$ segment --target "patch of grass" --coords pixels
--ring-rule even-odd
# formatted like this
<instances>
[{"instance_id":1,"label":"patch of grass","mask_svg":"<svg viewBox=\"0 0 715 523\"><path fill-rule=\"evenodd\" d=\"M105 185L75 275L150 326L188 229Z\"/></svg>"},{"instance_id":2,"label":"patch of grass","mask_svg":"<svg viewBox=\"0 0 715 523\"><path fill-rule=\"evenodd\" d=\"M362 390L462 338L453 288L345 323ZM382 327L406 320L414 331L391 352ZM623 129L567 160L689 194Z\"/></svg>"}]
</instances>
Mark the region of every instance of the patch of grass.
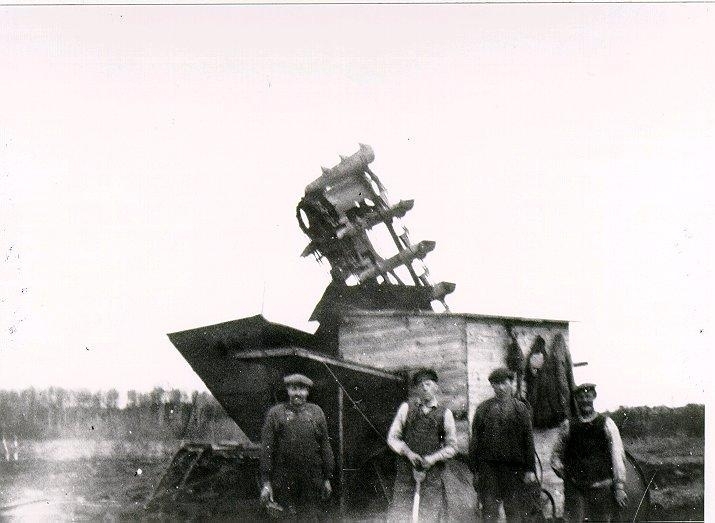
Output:
<instances>
[{"instance_id":1,"label":"patch of grass","mask_svg":"<svg viewBox=\"0 0 715 523\"><path fill-rule=\"evenodd\" d=\"M702 463L704 459L704 438L691 436L656 436L644 438L624 438L624 447L640 461L653 464L660 463Z\"/></svg>"},{"instance_id":2,"label":"patch of grass","mask_svg":"<svg viewBox=\"0 0 715 523\"><path fill-rule=\"evenodd\" d=\"M686 487L679 486L675 487L664 487L654 489L651 493L653 502L665 506L675 506L686 505L693 502L698 502L702 504L704 500L704 486L692 483Z\"/></svg>"},{"instance_id":3,"label":"patch of grass","mask_svg":"<svg viewBox=\"0 0 715 523\"><path fill-rule=\"evenodd\" d=\"M704 515L704 438L691 436L654 436L645 438L624 438L624 447L636 458L647 480L654 479L650 489L652 508L650 514L651 519L662 521L675 521L702 520Z\"/></svg>"},{"instance_id":4,"label":"patch of grass","mask_svg":"<svg viewBox=\"0 0 715 523\"><path fill-rule=\"evenodd\" d=\"M673 521L704 520L704 491L703 484L692 484L685 486L657 488L651 491L651 497L652 505L651 516L654 520Z\"/></svg>"}]
</instances>

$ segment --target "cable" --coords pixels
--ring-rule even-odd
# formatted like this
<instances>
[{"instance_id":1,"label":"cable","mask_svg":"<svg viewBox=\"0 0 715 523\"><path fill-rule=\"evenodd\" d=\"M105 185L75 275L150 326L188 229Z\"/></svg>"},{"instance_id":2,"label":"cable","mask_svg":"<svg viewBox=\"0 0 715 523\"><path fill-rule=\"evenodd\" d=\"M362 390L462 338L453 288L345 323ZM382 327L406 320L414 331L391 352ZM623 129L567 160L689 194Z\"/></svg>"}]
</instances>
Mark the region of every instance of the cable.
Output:
<instances>
[{"instance_id":1,"label":"cable","mask_svg":"<svg viewBox=\"0 0 715 523\"><path fill-rule=\"evenodd\" d=\"M654 473L651 478L645 489L642 497L636 510L632 521L635 522L636 520L641 507L643 504L649 491L650 485L652 484L656 474Z\"/></svg>"},{"instance_id":2,"label":"cable","mask_svg":"<svg viewBox=\"0 0 715 523\"><path fill-rule=\"evenodd\" d=\"M353 399L340 381L329 366L323 361L323 365L324 365L340 388L345 394L354 407L365 420L375 433L379 436L381 440L385 441L384 437L377 429L366 415L362 411L355 401Z\"/></svg>"}]
</instances>

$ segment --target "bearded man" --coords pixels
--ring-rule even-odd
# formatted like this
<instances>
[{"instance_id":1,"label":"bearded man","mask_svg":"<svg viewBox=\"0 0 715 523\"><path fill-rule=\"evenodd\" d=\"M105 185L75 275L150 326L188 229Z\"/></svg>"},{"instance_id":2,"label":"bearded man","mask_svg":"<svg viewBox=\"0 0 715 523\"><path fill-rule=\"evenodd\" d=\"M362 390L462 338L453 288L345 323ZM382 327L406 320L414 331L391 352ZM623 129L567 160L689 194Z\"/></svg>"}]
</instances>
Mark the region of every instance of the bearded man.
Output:
<instances>
[{"instance_id":1,"label":"bearded man","mask_svg":"<svg viewBox=\"0 0 715 523\"><path fill-rule=\"evenodd\" d=\"M585 383L574 388L573 394L577 409L577 416L566 420L561 424L558 437L552 452L551 465L555 473L564 480L565 494L565 516L566 520L613 521L619 519L619 509L626 507L628 501L625 489L626 476L625 461L625 454L619 431L612 419L595 411L593 403L597 397L595 384Z\"/></svg>"}]
</instances>

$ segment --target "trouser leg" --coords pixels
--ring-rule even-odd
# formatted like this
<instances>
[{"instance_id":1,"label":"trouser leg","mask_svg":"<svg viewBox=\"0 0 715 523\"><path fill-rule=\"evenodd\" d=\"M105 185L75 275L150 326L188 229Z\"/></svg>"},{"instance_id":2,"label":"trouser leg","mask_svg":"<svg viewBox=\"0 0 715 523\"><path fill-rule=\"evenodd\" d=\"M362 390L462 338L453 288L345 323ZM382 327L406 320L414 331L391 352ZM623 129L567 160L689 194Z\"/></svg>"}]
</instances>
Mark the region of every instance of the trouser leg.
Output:
<instances>
[{"instance_id":1,"label":"trouser leg","mask_svg":"<svg viewBox=\"0 0 715 523\"><path fill-rule=\"evenodd\" d=\"M524 506L524 501L527 495L525 491L526 487L523 482L524 471L520 468L507 466L503 466L500 476L503 494L505 515L509 521L514 521L522 519L525 515Z\"/></svg>"},{"instance_id":2,"label":"trouser leg","mask_svg":"<svg viewBox=\"0 0 715 523\"><path fill-rule=\"evenodd\" d=\"M584 499L583 495L571 481L565 480L564 483L564 495L565 499L564 508L564 519L567 521L583 521L585 516Z\"/></svg>"},{"instance_id":3,"label":"trouser leg","mask_svg":"<svg viewBox=\"0 0 715 523\"><path fill-rule=\"evenodd\" d=\"M316 522L321 519L321 511L319 506L320 500L315 478L294 478L290 481L280 482L274 488L274 497L277 503L283 507L284 511L281 519L285 521Z\"/></svg>"},{"instance_id":4,"label":"trouser leg","mask_svg":"<svg viewBox=\"0 0 715 523\"><path fill-rule=\"evenodd\" d=\"M610 487L604 487L606 488L590 489L584 495L585 504L584 519L591 521L599 521L608 522L617 520L617 506Z\"/></svg>"},{"instance_id":5,"label":"trouser leg","mask_svg":"<svg viewBox=\"0 0 715 523\"><path fill-rule=\"evenodd\" d=\"M315 487L312 482L306 481L301 486L301 490L296 500L296 513L298 521L309 522L315 522L319 521L321 512L319 508L319 498Z\"/></svg>"},{"instance_id":6,"label":"trouser leg","mask_svg":"<svg viewBox=\"0 0 715 523\"><path fill-rule=\"evenodd\" d=\"M445 506L445 494L442 473L443 468L439 465L427 471L426 476L421 485L420 492L419 517L420 522L437 522L443 514Z\"/></svg>"},{"instance_id":7,"label":"trouser leg","mask_svg":"<svg viewBox=\"0 0 715 523\"><path fill-rule=\"evenodd\" d=\"M482 506L482 519L498 519L499 515L499 507L501 500L499 493L499 484L498 471L496 465L486 462L480 462L477 467L477 472L478 476L477 481L478 488L477 489Z\"/></svg>"},{"instance_id":8,"label":"trouser leg","mask_svg":"<svg viewBox=\"0 0 715 523\"><path fill-rule=\"evenodd\" d=\"M393 495L388 514L388 521L393 522L400 522L409 521L411 515L415 484L411 469L412 468L399 460L397 464L396 476L393 488Z\"/></svg>"},{"instance_id":9,"label":"trouser leg","mask_svg":"<svg viewBox=\"0 0 715 523\"><path fill-rule=\"evenodd\" d=\"M283 510L279 519L282 521L296 521L296 507L295 498L297 491L297 486L294 482L280 481L274 481L273 492L275 502L281 506Z\"/></svg>"}]
</instances>

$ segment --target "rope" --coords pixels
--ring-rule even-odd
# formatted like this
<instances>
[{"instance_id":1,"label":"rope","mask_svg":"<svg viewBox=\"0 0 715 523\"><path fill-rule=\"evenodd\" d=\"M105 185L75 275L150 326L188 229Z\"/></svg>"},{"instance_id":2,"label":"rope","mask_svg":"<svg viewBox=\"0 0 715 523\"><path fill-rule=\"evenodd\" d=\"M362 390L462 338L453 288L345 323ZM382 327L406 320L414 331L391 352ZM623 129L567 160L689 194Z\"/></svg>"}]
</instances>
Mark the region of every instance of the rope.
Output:
<instances>
[{"instance_id":1,"label":"rope","mask_svg":"<svg viewBox=\"0 0 715 523\"><path fill-rule=\"evenodd\" d=\"M384 441L385 439L384 437L373 424L370 420L360 408L355 400L351 397L349 393L337 377L329 366L323 360L323 364L331 375L340 388L345 394L355 410L360 414L376 434Z\"/></svg>"},{"instance_id":2,"label":"rope","mask_svg":"<svg viewBox=\"0 0 715 523\"><path fill-rule=\"evenodd\" d=\"M649 490L650 486L655 478L655 474L653 474L650 480L645 489L642 497L635 513L632 521L635 522L638 514L643 503Z\"/></svg>"}]
</instances>

